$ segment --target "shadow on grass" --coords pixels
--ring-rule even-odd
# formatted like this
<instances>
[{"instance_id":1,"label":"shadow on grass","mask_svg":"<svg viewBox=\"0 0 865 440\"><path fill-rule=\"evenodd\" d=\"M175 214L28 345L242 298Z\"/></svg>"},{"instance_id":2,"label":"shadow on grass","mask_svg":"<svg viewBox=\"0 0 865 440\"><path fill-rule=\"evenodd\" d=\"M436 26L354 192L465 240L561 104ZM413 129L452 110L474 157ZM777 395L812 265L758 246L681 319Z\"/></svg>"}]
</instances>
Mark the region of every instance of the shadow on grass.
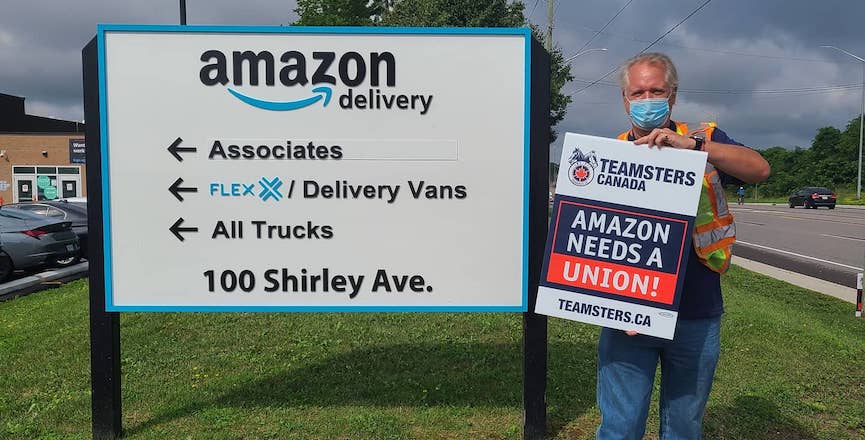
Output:
<instances>
[{"instance_id":1,"label":"shadow on grass","mask_svg":"<svg viewBox=\"0 0 865 440\"><path fill-rule=\"evenodd\" d=\"M712 407L708 408L704 421L704 431L708 438L763 439L772 440L807 440L816 439L815 434L791 418L783 415L774 403L762 397L754 396L740 396L735 399L735 404L731 406Z\"/></svg>"},{"instance_id":2,"label":"shadow on grass","mask_svg":"<svg viewBox=\"0 0 865 440\"><path fill-rule=\"evenodd\" d=\"M360 348L254 381L242 383L212 399L163 413L128 428L125 434L134 434L176 419L193 415L211 407L262 407L283 408L315 406L363 406L378 407L401 406L430 407L434 406L522 408L522 351L519 343L494 344L490 343L437 343L388 345ZM566 384L563 394L550 418L564 423L584 413L594 399L595 372L576 368L554 368L550 363L549 383ZM580 343L550 344L549 349L558 358L594 363L595 345ZM548 396L557 393L548 386Z\"/></svg>"}]
</instances>

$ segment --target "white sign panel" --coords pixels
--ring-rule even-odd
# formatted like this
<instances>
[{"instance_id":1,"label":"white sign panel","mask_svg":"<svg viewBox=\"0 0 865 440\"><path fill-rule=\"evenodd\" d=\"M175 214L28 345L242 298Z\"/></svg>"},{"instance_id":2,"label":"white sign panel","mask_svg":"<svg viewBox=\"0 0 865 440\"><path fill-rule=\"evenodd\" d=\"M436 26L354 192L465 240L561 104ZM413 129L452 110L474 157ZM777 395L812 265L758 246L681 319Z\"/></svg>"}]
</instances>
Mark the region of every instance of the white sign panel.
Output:
<instances>
[{"instance_id":1,"label":"white sign panel","mask_svg":"<svg viewBox=\"0 0 865 440\"><path fill-rule=\"evenodd\" d=\"M525 311L527 300L527 261L529 33L526 29L276 28L101 25L98 30L100 79L107 306L108 311L378 310L385 311Z\"/></svg>"},{"instance_id":2,"label":"white sign panel","mask_svg":"<svg viewBox=\"0 0 865 440\"><path fill-rule=\"evenodd\" d=\"M670 339L674 336L680 292L691 245L691 233L698 205L707 153L669 148L649 148L624 141L567 133L565 137L549 234L535 312L558 317Z\"/></svg>"}]
</instances>

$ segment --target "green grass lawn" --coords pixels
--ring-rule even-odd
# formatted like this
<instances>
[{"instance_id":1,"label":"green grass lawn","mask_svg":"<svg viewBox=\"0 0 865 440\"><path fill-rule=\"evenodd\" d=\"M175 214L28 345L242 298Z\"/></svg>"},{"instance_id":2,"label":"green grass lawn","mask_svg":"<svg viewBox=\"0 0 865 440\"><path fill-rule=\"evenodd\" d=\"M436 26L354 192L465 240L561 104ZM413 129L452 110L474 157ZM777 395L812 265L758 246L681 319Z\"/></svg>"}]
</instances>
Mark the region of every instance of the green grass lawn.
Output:
<instances>
[{"instance_id":1,"label":"green grass lawn","mask_svg":"<svg viewBox=\"0 0 865 440\"><path fill-rule=\"evenodd\" d=\"M519 314L421 314L417 313L369 314L128 313L122 315L123 421L125 439L481 439L520 438L521 429L521 318ZM851 305L734 267L724 278L727 312L724 319L722 356L705 421L706 439L865 439L865 319L854 319ZM0 304L0 439L89 439L90 435L89 363L87 281L81 281ZM551 438L591 439L599 417L594 401L596 327L550 318L548 403ZM649 432L657 425L657 411L652 410Z\"/></svg>"}]
</instances>

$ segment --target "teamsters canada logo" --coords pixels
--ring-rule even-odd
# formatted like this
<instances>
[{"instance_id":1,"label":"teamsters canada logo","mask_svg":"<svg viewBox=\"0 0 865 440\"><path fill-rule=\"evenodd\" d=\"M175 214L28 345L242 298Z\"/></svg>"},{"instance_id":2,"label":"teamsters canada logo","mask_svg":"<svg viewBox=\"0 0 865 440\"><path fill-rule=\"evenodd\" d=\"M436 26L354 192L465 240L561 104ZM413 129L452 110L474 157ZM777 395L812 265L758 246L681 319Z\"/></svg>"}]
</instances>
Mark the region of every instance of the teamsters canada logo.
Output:
<instances>
[{"instance_id":1,"label":"teamsters canada logo","mask_svg":"<svg viewBox=\"0 0 865 440\"><path fill-rule=\"evenodd\" d=\"M578 186L585 186L591 183L595 173L595 169L598 165L598 161L595 155L595 151L592 151L587 154L583 154L579 148L576 148L569 159L570 166L568 170L568 176L571 183Z\"/></svg>"}]
</instances>

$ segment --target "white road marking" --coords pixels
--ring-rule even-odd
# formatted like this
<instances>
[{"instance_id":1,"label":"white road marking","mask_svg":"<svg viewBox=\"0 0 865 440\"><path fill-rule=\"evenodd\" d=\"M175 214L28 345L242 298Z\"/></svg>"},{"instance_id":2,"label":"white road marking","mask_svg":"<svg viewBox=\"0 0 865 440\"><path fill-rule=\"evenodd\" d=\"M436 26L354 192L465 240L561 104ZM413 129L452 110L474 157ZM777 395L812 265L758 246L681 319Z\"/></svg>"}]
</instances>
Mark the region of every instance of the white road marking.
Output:
<instances>
[{"instance_id":1,"label":"white road marking","mask_svg":"<svg viewBox=\"0 0 865 440\"><path fill-rule=\"evenodd\" d=\"M736 243L740 243L746 245L764 249L780 253L785 254L791 255L807 259L821 262L835 265L855 270L859 270L862 268L858 267L850 266L845 264L834 262L805 255L783 250L746 242L738 240L737 239Z\"/></svg>"},{"instance_id":2,"label":"white road marking","mask_svg":"<svg viewBox=\"0 0 865 440\"><path fill-rule=\"evenodd\" d=\"M737 221L736 224L747 224L759 226L764 226L764 223L751 222L749 221L739 220L741 221Z\"/></svg>"},{"instance_id":3,"label":"white road marking","mask_svg":"<svg viewBox=\"0 0 865 440\"><path fill-rule=\"evenodd\" d=\"M865 239L850 237L841 236L829 234L819 234L822 236L835 238L840 239L856 241L865 241Z\"/></svg>"}]
</instances>

